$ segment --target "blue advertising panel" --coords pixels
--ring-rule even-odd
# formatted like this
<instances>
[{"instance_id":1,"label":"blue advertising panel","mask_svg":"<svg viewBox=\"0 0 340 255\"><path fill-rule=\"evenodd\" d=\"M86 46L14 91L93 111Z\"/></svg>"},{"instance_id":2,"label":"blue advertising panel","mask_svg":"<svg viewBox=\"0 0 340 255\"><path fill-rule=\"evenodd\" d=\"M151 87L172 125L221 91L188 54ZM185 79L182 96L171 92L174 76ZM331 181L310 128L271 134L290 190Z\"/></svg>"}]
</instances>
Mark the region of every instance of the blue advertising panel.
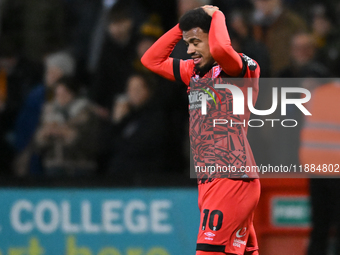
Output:
<instances>
[{"instance_id":1,"label":"blue advertising panel","mask_svg":"<svg viewBox=\"0 0 340 255\"><path fill-rule=\"evenodd\" d=\"M197 203L197 189L67 189L0 189L0 255L164 255L193 254L195 250L199 219L199 213Z\"/></svg>"}]
</instances>

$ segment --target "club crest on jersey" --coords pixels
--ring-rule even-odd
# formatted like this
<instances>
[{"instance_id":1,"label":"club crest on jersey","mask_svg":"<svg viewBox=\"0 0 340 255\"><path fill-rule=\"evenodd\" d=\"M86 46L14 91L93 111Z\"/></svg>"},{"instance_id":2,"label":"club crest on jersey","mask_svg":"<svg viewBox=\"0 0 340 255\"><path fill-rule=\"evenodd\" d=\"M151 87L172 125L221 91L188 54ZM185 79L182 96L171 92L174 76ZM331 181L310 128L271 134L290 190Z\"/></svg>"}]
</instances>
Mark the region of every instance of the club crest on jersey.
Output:
<instances>
[{"instance_id":1,"label":"club crest on jersey","mask_svg":"<svg viewBox=\"0 0 340 255\"><path fill-rule=\"evenodd\" d=\"M222 68L218 65L219 66L214 66L212 70L212 78L217 78L221 72L222 70Z\"/></svg>"},{"instance_id":2,"label":"club crest on jersey","mask_svg":"<svg viewBox=\"0 0 340 255\"><path fill-rule=\"evenodd\" d=\"M193 78L192 76L192 80L195 82L197 82L200 78L198 74L196 74Z\"/></svg>"}]
</instances>

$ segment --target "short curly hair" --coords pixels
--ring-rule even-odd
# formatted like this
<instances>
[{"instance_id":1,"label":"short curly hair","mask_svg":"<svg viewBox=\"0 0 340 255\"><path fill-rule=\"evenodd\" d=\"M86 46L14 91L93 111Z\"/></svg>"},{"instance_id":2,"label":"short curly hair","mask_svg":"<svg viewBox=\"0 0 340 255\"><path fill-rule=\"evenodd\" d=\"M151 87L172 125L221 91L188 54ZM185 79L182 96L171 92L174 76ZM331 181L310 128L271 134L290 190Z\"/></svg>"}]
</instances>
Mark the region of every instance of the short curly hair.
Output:
<instances>
[{"instance_id":1,"label":"short curly hair","mask_svg":"<svg viewBox=\"0 0 340 255\"><path fill-rule=\"evenodd\" d=\"M197 8L187 12L180 18L179 22L179 26L182 31L188 31L192 29L197 27L202 28L203 32L207 33L209 32L211 23L212 17L205 12L202 8Z\"/></svg>"}]
</instances>

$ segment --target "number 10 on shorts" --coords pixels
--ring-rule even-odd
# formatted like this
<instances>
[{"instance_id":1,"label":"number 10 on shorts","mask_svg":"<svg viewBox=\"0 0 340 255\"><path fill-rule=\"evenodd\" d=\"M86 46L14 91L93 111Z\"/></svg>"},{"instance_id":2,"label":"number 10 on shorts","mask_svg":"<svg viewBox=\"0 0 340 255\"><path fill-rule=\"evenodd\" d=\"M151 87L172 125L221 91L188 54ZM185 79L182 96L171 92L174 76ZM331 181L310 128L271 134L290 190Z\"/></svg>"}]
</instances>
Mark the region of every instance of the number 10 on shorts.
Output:
<instances>
[{"instance_id":1,"label":"number 10 on shorts","mask_svg":"<svg viewBox=\"0 0 340 255\"><path fill-rule=\"evenodd\" d=\"M203 212L204 216L201 229L204 230L206 229L207 221L209 228L213 231L218 231L222 226L223 217L223 213L222 212L218 210L214 210L209 214L210 210L208 209L204 209Z\"/></svg>"}]
</instances>

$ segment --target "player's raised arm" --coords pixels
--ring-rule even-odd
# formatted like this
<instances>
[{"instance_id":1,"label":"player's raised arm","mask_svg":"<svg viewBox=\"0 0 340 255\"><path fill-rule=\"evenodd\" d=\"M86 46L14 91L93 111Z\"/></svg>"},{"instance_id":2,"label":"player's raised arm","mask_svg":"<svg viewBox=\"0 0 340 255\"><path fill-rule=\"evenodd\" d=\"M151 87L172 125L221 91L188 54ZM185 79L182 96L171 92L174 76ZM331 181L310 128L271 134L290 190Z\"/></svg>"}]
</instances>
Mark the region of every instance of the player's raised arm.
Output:
<instances>
[{"instance_id":1,"label":"player's raised arm","mask_svg":"<svg viewBox=\"0 0 340 255\"><path fill-rule=\"evenodd\" d=\"M231 41L229 35L225 22L225 17L223 13L216 7L207 5L202 7L203 10L212 17L212 19L209 34L209 42L210 50L211 54L217 63L220 64L224 72L231 76L238 76L242 73L243 64L242 60L239 54L233 49L231 45Z\"/></svg>"},{"instance_id":2,"label":"player's raised arm","mask_svg":"<svg viewBox=\"0 0 340 255\"><path fill-rule=\"evenodd\" d=\"M171 58L169 57L172 51L177 43L182 37L182 33L178 24L166 33L160 38L146 51L141 60L142 64L147 68L152 71L162 76L167 79L174 81L177 80L181 80L188 85L191 77L184 77L182 73L179 72L180 64L182 65L181 68L183 71L183 61L178 59Z\"/></svg>"}]
</instances>

